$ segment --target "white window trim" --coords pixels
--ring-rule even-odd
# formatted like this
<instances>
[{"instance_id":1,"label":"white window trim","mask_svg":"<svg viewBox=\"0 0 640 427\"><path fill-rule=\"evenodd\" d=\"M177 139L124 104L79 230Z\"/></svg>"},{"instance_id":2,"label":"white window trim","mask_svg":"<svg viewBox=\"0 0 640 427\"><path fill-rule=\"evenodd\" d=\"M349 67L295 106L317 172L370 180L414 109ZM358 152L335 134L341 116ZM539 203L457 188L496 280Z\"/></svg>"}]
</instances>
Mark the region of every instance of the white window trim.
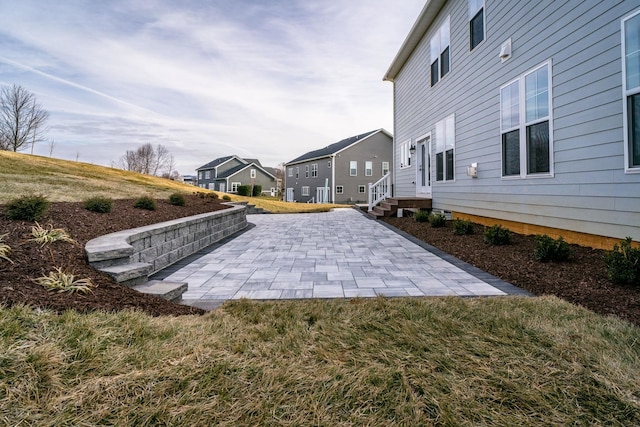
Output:
<instances>
[{"instance_id":1,"label":"white window trim","mask_svg":"<svg viewBox=\"0 0 640 427\"><path fill-rule=\"evenodd\" d=\"M309 196L310 194L310 187L308 186L302 186L301 189L301 196Z\"/></svg>"},{"instance_id":2,"label":"white window trim","mask_svg":"<svg viewBox=\"0 0 640 427\"><path fill-rule=\"evenodd\" d=\"M400 169L411 168L411 155L410 151L411 143L411 139L399 144L400 156Z\"/></svg>"},{"instance_id":3,"label":"white window trim","mask_svg":"<svg viewBox=\"0 0 640 427\"><path fill-rule=\"evenodd\" d=\"M625 25L626 22L640 14L640 10L637 11L627 16L621 20L621 46L622 68L622 88L623 110L623 127L624 149L624 174L636 174L640 173L640 166L630 167L631 158L631 150L628 132L629 132L628 125L629 123L627 103L627 97L633 95L640 94L640 86L629 90L627 89L626 62Z\"/></svg>"},{"instance_id":4,"label":"white window trim","mask_svg":"<svg viewBox=\"0 0 640 427\"><path fill-rule=\"evenodd\" d=\"M206 172L205 170L205 179L210 179L211 177L211 171L207 170Z\"/></svg>"},{"instance_id":5,"label":"white window trim","mask_svg":"<svg viewBox=\"0 0 640 427\"><path fill-rule=\"evenodd\" d=\"M381 170L382 176L386 175L390 170L390 163L386 161L383 161L381 166ZM386 169L386 173L385 171Z\"/></svg>"},{"instance_id":6,"label":"white window trim","mask_svg":"<svg viewBox=\"0 0 640 427\"><path fill-rule=\"evenodd\" d=\"M336 194L343 194L344 190L344 189L343 185L337 185L336 188Z\"/></svg>"},{"instance_id":7,"label":"white window trim","mask_svg":"<svg viewBox=\"0 0 640 427\"><path fill-rule=\"evenodd\" d=\"M313 178L318 176L318 165L319 164L315 163L311 165L311 177Z\"/></svg>"},{"instance_id":8,"label":"white window trim","mask_svg":"<svg viewBox=\"0 0 640 427\"><path fill-rule=\"evenodd\" d=\"M238 191L238 187L242 185L241 182L232 182L231 185L231 191L232 193L236 193Z\"/></svg>"},{"instance_id":9,"label":"white window trim","mask_svg":"<svg viewBox=\"0 0 640 427\"><path fill-rule=\"evenodd\" d=\"M447 75L451 72L452 68L451 36L451 25L450 16L448 15L439 27L436 33L430 38L430 52L429 69L431 74L431 66L435 61L433 58L432 45L437 41L438 69L438 79L435 83L431 85L432 78L430 75L430 86L432 87L439 83ZM447 46L449 49L449 68L447 72L443 77L442 73L442 65L441 56ZM442 36L446 27L448 27L448 35L447 33L448 42L443 49Z\"/></svg>"},{"instance_id":10,"label":"white window trim","mask_svg":"<svg viewBox=\"0 0 640 427\"><path fill-rule=\"evenodd\" d=\"M436 123L435 142L435 154L433 159L436 164L434 170L435 176L434 183L451 183L456 182L457 173L455 173L456 159L456 125L455 114L447 116ZM447 160L446 155L447 151L446 138L446 122L450 119L454 120L453 121L453 179L447 179ZM444 128L445 138L444 144L442 152L443 156L443 180L437 180L437 154L441 152L438 149L438 143L442 137L437 130L441 122Z\"/></svg>"},{"instance_id":11,"label":"white window trim","mask_svg":"<svg viewBox=\"0 0 640 427\"><path fill-rule=\"evenodd\" d=\"M296 167L295 174L295 178L298 179L299 177L299 167Z\"/></svg>"},{"instance_id":12,"label":"white window trim","mask_svg":"<svg viewBox=\"0 0 640 427\"><path fill-rule=\"evenodd\" d=\"M251 169L250 172L250 178L255 179L257 175L256 169Z\"/></svg>"},{"instance_id":13,"label":"white window trim","mask_svg":"<svg viewBox=\"0 0 640 427\"><path fill-rule=\"evenodd\" d=\"M372 176L373 174L373 162L371 161L365 161L365 176ZM368 166L370 167L367 167Z\"/></svg>"},{"instance_id":14,"label":"white window trim","mask_svg":"<svg viewBox=\"0 0 640 427\"><path fill-rule=\"evenodd\" d=\"M358 193L361 194L365 194L366 192L366 186L364 185L359 185L358 188Z\"/></svg>"},{"instance_id":15,"label":"white window trim","mask_svg":"<svg viewBox=\"0 0 640 427\"><path fill-rule=\"evenodd\" d=\"M289 168L288 169L288 177L293 177L293 168L291 167Z\"/></svg>"},{"instance_id":16,"label":"white window trim","mask_svg":"<svg viewBox=\"0 0 640 427\"><path fill-rule=\"evenodd\" d=\"M349 176L353 177L358 176L357 173L358 168L357 161L350 161L349 164ZM352 168L352 164L355 163L355 168ZM355 173L352 172L355 170Z\"/></svg>"},{"instance_id":17,"label":"white window trim","mask_svg":"<svg viewBox=\"0 0 640 427\"><path fill-rule=\"evenodd\" d=\"M474 51L480 46L484 44L487 38L486 26L486 4L485 0L482 0L482 7L477 9L474 11L470 10L469 0L468 1L468 21L470 25L472 19L476 16L477 12L481 9L483 10L483 40L477 45L472 49L470 49L470 53ZM471 44L471 34L469 34L469 48Z\"/></svg>"},{"instance_id":18,"label":"white window trim","mask_svg":"<svg viewBox=\"0 0 640 427\"><path fill-rule=\"evenodd\" d=\"M504 168L502 163L503 159L502 134L502 114L500 114L500 145L501 161L500 171L502 180L525 179L545 179L554 177L554 155L553 132L553 73L552 60L550 59L530 69L499 88L499 97L503 88L508 86L515 82L519 82L519 121L518 126L519 130L520 152L520 175L503 175ZM541 173L527 174L527 164L528 156L526 144L526 129L527 125L535 124L537 121L526 123L525 82L525 77L535 71L545 66L548 67L548 71L549 113L548 117L549 125L549 173ZM511 130L516 130L514 126Z\"/></svg>"},{"instance_id":19,"label":"white window trim","mask_svg":"<svg viewBox=\"0 0 640 427\"><path fill-rule=\"evenodd\" d=\"M309 165L305 165L305 178L309 178Z\"/></svg>"}]
</instances>

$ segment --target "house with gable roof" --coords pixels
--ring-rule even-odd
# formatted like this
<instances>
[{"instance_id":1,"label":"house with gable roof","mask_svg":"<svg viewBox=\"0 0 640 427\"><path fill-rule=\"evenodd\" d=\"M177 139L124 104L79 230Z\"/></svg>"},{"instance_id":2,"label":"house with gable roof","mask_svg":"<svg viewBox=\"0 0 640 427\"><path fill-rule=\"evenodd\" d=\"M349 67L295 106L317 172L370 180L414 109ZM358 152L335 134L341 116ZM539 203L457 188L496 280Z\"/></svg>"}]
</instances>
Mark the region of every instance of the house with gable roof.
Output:
<instances>
[{"instance_id":1,"label":"house with gable roof","mask_svg":"<svg viewBox=\"0 0 640 427\"><path fill-rule=\"evenodd\" d=\"M394 196L431 199L433 209L488 225L503 224L515 231L531 234L547 234L592 246L610 248L612 243L629 236L640 242L640 4L638 0L602 1L568 1L428 0L382 79L394 83Z\"/></svg>"},{"instance_id":2,"label":"house with gable roof","mask_svg":"<svg viewBox=\"0 0 640 427\"><path fill-rule=\"evenodd\" d=\"M320 149L314 150L297 157L285 164L285 200L310 203L332 203L345 204L366 203L368 198L368 184L376 181L390 172L392 160L393 140L392 135L384 129L379 129L344 139Z\"/></svg>"},{"instance_id":3,"label":"house with gable roof","mask_svg":"<svg viewBox=\"0 0 640 427\"><path fill-rule=\"evenodd\" d=\"M244 159L235 155L226 156L218 158L196 169L198 177L198 187L222 192L233 193L237 192L237 188L242 185L261 185L263 194L272 194L277 193L277 180L275 176L256 159Z\"/></svg>"}]
</instances>

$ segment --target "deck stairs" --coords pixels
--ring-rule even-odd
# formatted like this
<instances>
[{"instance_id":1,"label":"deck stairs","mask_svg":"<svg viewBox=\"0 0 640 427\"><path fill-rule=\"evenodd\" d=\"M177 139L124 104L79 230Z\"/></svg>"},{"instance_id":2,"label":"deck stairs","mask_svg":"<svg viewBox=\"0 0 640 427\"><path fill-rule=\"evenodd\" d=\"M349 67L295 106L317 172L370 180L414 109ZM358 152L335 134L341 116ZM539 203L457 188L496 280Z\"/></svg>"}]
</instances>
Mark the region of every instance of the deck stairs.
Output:
<instances>
[{"instance_id":1,"label":"deck stairs","mask_svg":"<svg viewBox=\"0 0 640 427\"><path fill-rule=\"evenodd\" d=\"M377 219L383 217L393 217L398 216L398 209L413 211L424 209L432 209L432 200L427 198L409 197L394 197L392 198L388 198L380 202L378 205L374 206L372 210L368 212L369 215Z\"/></svg>"}]
</instances>

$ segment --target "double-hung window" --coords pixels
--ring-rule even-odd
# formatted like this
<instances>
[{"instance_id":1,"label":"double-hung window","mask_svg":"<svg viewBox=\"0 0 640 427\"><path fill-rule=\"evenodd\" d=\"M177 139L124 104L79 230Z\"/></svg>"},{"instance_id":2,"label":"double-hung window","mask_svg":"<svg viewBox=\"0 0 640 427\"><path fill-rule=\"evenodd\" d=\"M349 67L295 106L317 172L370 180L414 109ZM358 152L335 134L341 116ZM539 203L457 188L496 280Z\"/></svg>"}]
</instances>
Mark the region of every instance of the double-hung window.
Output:
<instances>
[{"instance_id":1,"label":"double-hung window","mask_svg":"<svg viewBox=\"0 0 640 427\"><path fill-rule=\"evenodd\" d=\"M311 177L317 177L318 175L318 164L312 164L311 167Z\"/></svg>"},{"instance_id":2,"label":"double-hung window","mask_svg":"<svg viewBox=\"0 0 640 427\"><path fill-rule=\"evenodd\" d=\"M373 168L373 162L371 161L365 161L365 176L372 176Z\"/></svg>"},{"instance_id":3,"label":"double-hung window","mask_svg":"<svg viewBox=\"0 0 640 427\"><path fill-rule=\"evenodd\" d=\"M390 166L389 162L385 161L383 161L382 164L382 176L386 175L388 172L389 174Z\"/></svg>"},{"instance_id":4,"label":"double-hung window","mask_svg":"<svg viewBox=\"0 0 640 427\"><path fill-rule=\"evenodd\" d=\"M430 44L431 82L431 86L433 86L450 71L450 18L448 15L447 17L436 33L431 39Z\"/></svg>"},{"instance_id":5,"label":"double-hung window","mask_svg":"<svg viewBox=\"0 0 640 427\"><path fill-rule=\"evenodd\" d=\"M350 176L357 176L357 161L350 161Z\"/></svg>"},{"instance_id":6,"label":"double-hung window","mask_svg":"<svg viewBox=\"0 0 640 427\"><path fill-rule=\"evenodd\" d=\"M305 178L309 178L309 165L305 165Z\"/></svg>"},{"instance_id":7,"label":"double-hung window","mask_svg":"<svg viewBox=\"0 0 640 427\"><path fill-rule=\"evenodd\" d=\"M210 179L211 177L211 171L205 171L205 179Z\"/></svg>"},{"instance_id":8,"label":"double-hung window","mask_svg":"<svg viewBox=\"0 0 640 427\"><path fill-rule=\"evenodd\" d=\"M412 166L411 165L411 160L410 147L411 141L409 140L404 142L399 145L400 153L400 168L404 168Z\"/></svg>"},{"instance_id":9,"label":"double-hung window","mask_svg":"<svg viewBox=\"0 0 640 427\"><path fill-rule=\"evenodd\" d=\"M296 167L295 176L296 179L300 178L299 177L299 167Z\"/></svg>"},{"instance_id":10,"label":"double-hung window","mask_svg":"<svg viewBox=\"0 0 640 427\"><path fill-rule=\"evenodd\" d=\"M302 186L301 189L301 195L304 196L309 196L310 194L310 187L308 186Z\"/></svg>"},{"instance_id":11,"label":"double-hung window","mask_svg":"<svg viewBox=\"0 0 640 427\"><path fill-rule=\"evenodd\" d=\"M507 177L524 177L532 175L552 175L552 156L553 152L551 133L551 62L549 61L506 85L500 89L501 135L502 157L502 176Z\"/></svg>"},{"instance_id":12,"label":"double-hung window","mask_svg":"<svg viewBox=\"0 0 640 427\"><path fill-rule=\"evenodd\" d=\"M625 165L625 172L640 172L640 10L622 21L623 74L624 108Z\"/></svg>"},{"instance_id":13,"label":"double-hung window","mask_svg":"<svg viewBox=\"0 0 640 427\"><path fill-rule=\"evenodd\" d=\"M436 181L453 181L455 177L454 173L455 167L454 163L455 153L455 115L451 115L437 123L435 127L436 151Z\"/></svg>"},{"instance_id":14,"label":"double-hung window","mask_svg":"<svg viewBox=\"0 0 640 427\"><path fill-rule=\"evenodd\" d=\"M468 0L468 4L470 36L470 50L472 50L485 39L485 13L484 0Z\"/></svg>"},{"instance_id":15,"label":"double-hung window","mask_svg":"<svg viewBox=\"0 0 640 427\"><path fill-rule=\"evenodd\" d=\"M288 177L293 177L293 168L289 167L291 168L288 168Z\"/></svg>"},{"instance_id":16,"label":"double-hung window","mask_svg":"<svg viewBox=\"0 0 640 427\"><path fill-rule=\"evenodd\" d=\"M257 175L256 169L251 169L250 172L250 177L251 179L255 179Z\"/></svg>"}]
</instances>

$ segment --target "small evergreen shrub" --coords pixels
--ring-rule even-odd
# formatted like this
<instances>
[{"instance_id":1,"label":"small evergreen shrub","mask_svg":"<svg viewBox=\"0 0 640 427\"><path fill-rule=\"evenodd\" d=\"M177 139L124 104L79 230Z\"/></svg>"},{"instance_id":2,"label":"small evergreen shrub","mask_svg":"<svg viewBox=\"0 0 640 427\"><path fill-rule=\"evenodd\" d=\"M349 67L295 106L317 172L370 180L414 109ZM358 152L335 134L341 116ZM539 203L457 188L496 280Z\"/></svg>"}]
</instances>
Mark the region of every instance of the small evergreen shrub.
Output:
<instances>
[{"instance_id":1,"label":"small evergreen shrub","mask_svg":"<svg viewBox=\"0 0 640 427\"><path fill-rule=\"evenodd\" d=\"M491 245L505 245L510 243L510 230L497 224L490 227L486 227L484 233L484 242Z\"/></svg>"},{"instance_id":2,"label":"small evergreen shrub","mask_svg":"<svg viewBox=\"0 0 640 427\"><path fill-rule=\"evenodd\" d=\"M252 192L252 196L255 197L260 196L262 193L262 186L260 185L254 185L253 188Z\"/></svg>"},{"instance_id":3,"label":"small evergreen shrub","mask_svg":"<svg viewBox=\"0 0 640 427\"><path fill-rule=\"evenodd\" d=\"M559 262L565 261L569 259L571 251L569 246L560 236L558 239L554 239L546 235L536 235L534 239L534 255L536 260L540 262L546 262L550 261Z\"/></svg>"},{"instance_id":4,"label":"small evergreen shrub","mask_svg":"<svg viewBox=\"0 0 640 427\"><path fill-rule=\"evenodd\" d=\"M146 196L144 196L137 199L134 204L134 207L137 208L148 210L156 210L157 204L156 206L156 202L153 198Z\"/></svg>"},{"instance_id":5,"label":"small evergreen shrub","mask_svg":"<svg viewBox=\"0 0 640 427\"><path fill-rule=\"evenodd\" d=\"M251 196L251 186L247 185L241 185L237 187L237 194L241 196L245 196L247 197Z\"/></svg>"},{"instance_id":6,"label":"small evergreen shrub","mask_svg":"<svg viewBox=\"0 0 640 427\"><path fill-rule=\"evenodd\" d=\"M218 194L213 192L209 193L208 192L208 197L211 199L215 200L219 198Z\"/></svg>"},{"instance_id":7,"label":"small evergreen shrub","mask_svg":"<svg viewBox=\"0 0 640 427\"><path fill-rule=\"evenodd\" d=\"M185 206L186 204L185 196L179 193L174 193L169 196L169 202L171 205L178 206Z\"/></svg>"},{"instance_id":8,"label":"small evergreen shrub","mask_svg":"<svg viewBox=\"0 0 640 427\"><path fill-rule=\"evenodd\" d=\"M422 209L415 212L414 217L415 221L420 222L428 222L430 214L428 210L422 210Z\"/></svg>"},{"instance_id":9,"label":"small evergreen shrub","mask_svg":"<svg viewBox=\"0 0 640 427\"><path fill-rule=\"evenodd\" d=\"M231 197L230 196L225 194L226 195L223 195L222 199L225 201L231 201Z\"/></svg>"},{"instance_id":10,"label":"small evergreen shrub","mask_svg":"<svg viewBox=\"0 0 640 427\"><path fill-rule=\"evenodd\" d=\"M445 227L446 223L446 216L440 213L432 213L429 217L428 219L430 224L433 228Z\"/></svg>"},{"instance_id":11,"label":"small evergreen shrub","mask_svg":"<svg viewBox=\"0 0 640 427\"><path fill-rule=\"evenodd\" d=\"M84 201L84 208L92 212L99 213L108 213L112 211L113 205L113 199L106 197L97 196L88 199Z\"/></svg>"},{"instance_id":12,"label":"small evergreen shrub","mask_svg":"<svg viewBox=\"0 0 640 427\"><path fill-rule=\"evenodd\" d=\"M615 283L640 285L640 249L632 247L632 238L628 237L619 244L614 245L613 250L605 253L605 262L610 280Z\"/></svg>"},{"instance_id":13,"label":"small evergreen shrub","mask_svg":"<svg viewBox=\"0 0 640 427\"><path fill-rule=\"evenodd\" d=\"M9 202L6 206L6 214L8 219L13 220L19 220L36 221L42 217L50 206L50 202L42 195L29 195L20 197Z\"/></svg>"},{"instance_id":14,"label":"small evergreen shrub","mask_svg":"<svg viewBox=\"0 0 640 427\"><path fill-rule=\"evenodd\" d=\"M454 234L461 235L473 234L473 223L469 220L455 219L453 222L453 230Z\"/></svg>"}]
</instances>

